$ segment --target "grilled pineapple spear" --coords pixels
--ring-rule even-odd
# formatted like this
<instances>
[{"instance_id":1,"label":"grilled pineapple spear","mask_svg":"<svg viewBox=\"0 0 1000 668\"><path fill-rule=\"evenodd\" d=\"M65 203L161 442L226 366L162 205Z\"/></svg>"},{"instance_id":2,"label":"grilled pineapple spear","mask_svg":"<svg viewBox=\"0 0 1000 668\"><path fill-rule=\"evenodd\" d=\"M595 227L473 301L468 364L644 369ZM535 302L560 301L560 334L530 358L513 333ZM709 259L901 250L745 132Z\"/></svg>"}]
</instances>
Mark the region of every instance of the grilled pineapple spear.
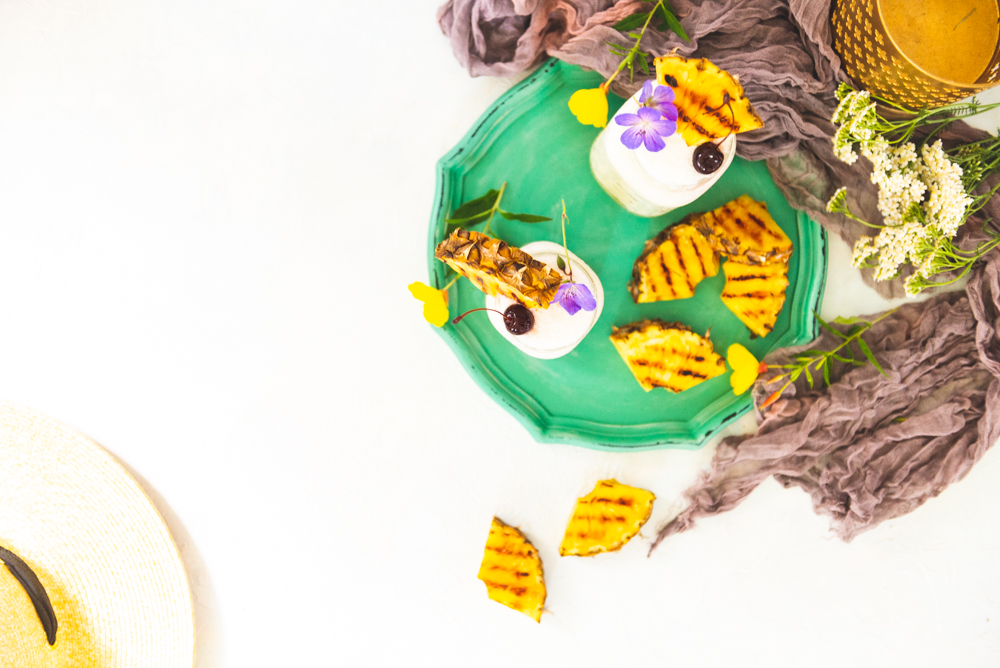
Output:
<instances>
[{"instance_id":1,"label":"grilled pineapple spear","mask_svg":"<svg viewBox=\"0 0 1000 668\"><path fill-rule=\"evenodd\" d=\"M665 228L654 238L646 242L643 252L634 262L632 278L628 285L634 301L640 303L689 298L694 295L695 288L704 278L715 276L719 269L719 258L706 238L691 225L683 223Z\"/></svg>"},{"instance_id":2,"label":"grilled pineapple spear","mask_svg":"<svg viewBox=\"0 0 1000 668\"><path fill-rule=\"evenodd\" d=\"M647 242L643 252L636 260L628 287L636 304L692 297L696 285L706 277L717 275L720 254L727 258L722 267L727 280L721 296L723 302L755 336L764 337L773 330L784 303L788 280L789 259L793 251L792 242L770 215L764 203L743 195L714 210L691 217L689 221L665 229L655 238Z\"/></svg>"},{"instance_id":3,"label":"grilled pineapple spear","mask_svg":"<svg viewBox=\"0 0 1000 668\"><path fill-rule=\"evenodd\" d=\"M656 319L636 322L613 330L611 341L639 383L647 392L659 386L677 394L705 381L726 372L725 360L715 352L707 333L704 338L680 323L669 323Z\"/></svg>"},{"instance_id":4,"label":"grilled pineapple spear","mask_svg":"<svg viewBox=\"0 0 1000 668\"><path fill-rule=\"evenodd\" d=\"M599 481L593 491L578 500L560 548L560 556L590 556L603 552L617 551L636 535L650 516L655 495L649 491L624 485L612 479Z\"/></svg>"},{"instance_id":5,"label":"grilled pineapple spear","mask_svg":"<svg viewBox=\"0 0 1000 668\"><path fill-rule=\"evenodd\" d=\"M447 264L460 274L468 278L481 290L492 297L498 293L531 308L546 308L554 298L562 281L560 274L550 267L536 260L520 249L509 245L503 241L474 231L458 228L435 248L435 257Z\"/></svg>"},{"instance_id":6,"label":"grilled pineapple spear","mask_svg":"<svg viewBox=\"0 0 1000 668\"><path fill-rule=\"evenodd\" d=\"M723 138L730 134L735 134L763 127L763 122L753 108L738 80L706 59L690 59L674 54L654 59L657 83L672 87L675 93L674 103L678 111L677 127L688 147Z\"/></svg>"},{"instance_id":7,"label":"grilled pineapple spear","mask_svg":"<svg viewBox=\"0 0 1000 668\"><path fill-rule=\"evenodd\" d=\"M788 261L763 265L743 264L730 259L723 264L723 271L727 280L720 299L744 324L755 336L764 337L772 331L785 300L785 293L789 282L787 277L788 269Z\"/></svg>"},{"instance_id":8,"label":"grilled pineapple spear","mask_svg":"<svg viewBox=\"0 0 1000 668\"><path fill-rule=\"evenodd\" d=\"M491 526L478 578L485 583L490 598L524 614L538 622L546 597L542 563L537 551L522 532L494 517Z\"/></svg>"},{"instance_id":9,"label":"grilled pineapple spear","mask_svg":"<svg viewBox=\"0 0 1000 668\"><path fill-rule=\"evenodd\" d=\"M754 200L745 194L721 207L692 218L691 223L709 242L715 250L733 260L747 264L764 264L786 262L793 252L792 242L770 215L765 203Z\"/></svg>"}]
</instances>

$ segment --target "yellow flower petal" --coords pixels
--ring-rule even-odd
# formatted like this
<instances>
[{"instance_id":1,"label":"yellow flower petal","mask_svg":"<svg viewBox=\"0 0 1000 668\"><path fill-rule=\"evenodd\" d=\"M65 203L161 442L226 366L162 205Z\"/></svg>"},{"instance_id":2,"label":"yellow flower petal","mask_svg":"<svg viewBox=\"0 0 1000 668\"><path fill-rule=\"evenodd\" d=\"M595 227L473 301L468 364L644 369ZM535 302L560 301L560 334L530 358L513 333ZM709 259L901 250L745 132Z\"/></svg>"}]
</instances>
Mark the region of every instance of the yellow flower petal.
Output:
<instances>
[{"instance_id":1,"label":"yellow flower petal","mask_svg":"<svg viewBox=\"0 0 1000 668\"><path fill-rule=\"evenodd\" d=\"M424 303L423 315L428 322L437 327L442 327L449 321L449 313L447 301L447 295L444 291L433 288L421 282L415 282L407 286L414 297Z\"/></svg>"},{"instance_id":2,"label":"yellow flower petal","mask_svg":"<svg viewBox=\"0 0 1000 668\"><path fill-rule=\"evenodd\" d=\"M760 363L742 344L732 344L727 351L727 361L733 370L730 380L735 395L742 395L753 385L759 374Z\"/></svg>"},{"instance_id":3,"label":"yellow flower petal","mask_svg":"<svg viewBox=\"0 0 1000 668\"><path fill-rule=\"evenodd\" d=\"M607 125L608 111L608 104L606 91L601 87L594 89L582 89L575 92L569 100L568 105L570 110L581 124L602 128Z\"/></svg>"}]
</instances>

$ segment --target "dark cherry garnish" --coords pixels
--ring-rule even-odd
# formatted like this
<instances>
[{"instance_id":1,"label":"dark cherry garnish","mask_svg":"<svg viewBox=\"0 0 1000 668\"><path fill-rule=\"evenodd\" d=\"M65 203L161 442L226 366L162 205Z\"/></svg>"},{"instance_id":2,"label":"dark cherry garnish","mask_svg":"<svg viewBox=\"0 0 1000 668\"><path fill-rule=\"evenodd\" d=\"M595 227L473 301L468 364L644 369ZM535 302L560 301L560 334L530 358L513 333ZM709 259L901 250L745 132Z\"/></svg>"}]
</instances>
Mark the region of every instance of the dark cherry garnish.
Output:
<instances>
[{"instance_id":1,"label":"dark cherry garnish","mask_svg":"<svg viewBox=\"0 0 1000 668\"><path fill-rule=\"evenodd\" d=\"M504 313L505 326L509 332L515 335L525 334L532 329L535 321L534 316L528 308L521 304L515 303L508 307Z\"/></svg>"},{"instance_id":2,"label":"dark cherry garnish","mask_svg":"<svg viewBox=\"0 0 1000 668\"><path fill-rule=\"evenodd\" d=\"M725 158L717 143L711 141L697 147L693 156L693 166L699 173L706 174L711 174L720 169L724 162ZM729 137L735 123L735 115L732 108L730 96L727 90L723 95L723 102L718 109L709 109L708 111L716 111L721 110L723 106L728 107L732 120L729 131L722 141Z\"/></svg>"},{"instance_id":3,"label":"dark cherry garnish","mask_svg":"<svg viewBox=\"0 0 1000 668\"><path fill-rule=\"evenodd\" d=\"M521 304L515 303L510 306L502 313L494 309L484 307L470 310L454 319L452 324L457 324L465 317L473 312L487 310L500 314L504 319L505 326L508 331L515 335L521 335L530 331L533 327L535 320L533 315L529 309Z\"/></svg>"},{"instance_id":4,"label":"dark cherry garnish","mask_svg":"<svg viewBox=\"0 0 1000 668\"><path fill-rule=\"evenodd\" d=\"M708 142L698 146L695 151L693 157L693 166L699 173L706 174L711 174L720 169L724 161L724 155L715 142Z\"/></svg>"}]
</instances>

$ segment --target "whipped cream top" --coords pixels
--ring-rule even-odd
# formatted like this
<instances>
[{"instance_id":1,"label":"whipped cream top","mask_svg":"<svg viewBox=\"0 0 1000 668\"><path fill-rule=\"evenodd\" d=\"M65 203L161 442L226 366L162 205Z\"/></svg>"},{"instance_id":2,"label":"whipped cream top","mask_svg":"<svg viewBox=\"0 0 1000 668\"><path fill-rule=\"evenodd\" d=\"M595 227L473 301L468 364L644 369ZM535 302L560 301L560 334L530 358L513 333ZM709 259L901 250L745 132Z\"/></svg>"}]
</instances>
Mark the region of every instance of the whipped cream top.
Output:
<instances>
[{"instance_id":1,"label":"whipped cream top","mask_svg":"<svg viewBox=\"0 0 1000 668\"><path fill-rule=\"evenodd\" d=\"M569 256L573 272L573 282L585 285L590 289L597 302L596 310L588 312L581 310L571 316L560 304L552 303L547 309L535 308L530 310L535 319L534 327L527 333L520 335L511 334L505 327L503 315L488 311L490 321L501 335L527 354L542 359L551 359L565 355L578 345L589 332L600 316L604 302L603 286L591 268L570 251ZM566 254L563 247L552 242L541 241L524 245L521 249L568 279L568 274L558 269L557 258ZM485 306L502 312L516 302L501 295L487 296Z\"/></svg>"}]
</instances>

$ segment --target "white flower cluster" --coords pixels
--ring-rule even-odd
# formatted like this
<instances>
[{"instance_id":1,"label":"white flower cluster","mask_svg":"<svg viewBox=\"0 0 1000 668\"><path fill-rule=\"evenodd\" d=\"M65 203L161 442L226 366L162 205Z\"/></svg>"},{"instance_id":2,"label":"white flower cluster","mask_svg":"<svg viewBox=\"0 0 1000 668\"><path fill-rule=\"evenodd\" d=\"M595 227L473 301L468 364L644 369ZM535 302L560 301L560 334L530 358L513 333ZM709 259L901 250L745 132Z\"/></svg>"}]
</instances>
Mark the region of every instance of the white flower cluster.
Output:
<instances>
[{"instance_id":1,"label":"white flower cluster","mask_svg":"<svg viewBox=\"0 0 1000 668\"><path fill-rule=\"evenodd\" d=\"M942 234L949 238L954 237L958 229L965 219L967 208L975 201L964 189L962 181L963 171L961 167L950 160L943 150L940 140L933 144L922 148L921 178L927 185L929 196L923 206L928 221L939 229Z\"/></svg>"},{"instance_id":2,"label":"white flower cluster","mask_svg":"<svg viewBox=\"0 0 1000 668\"><path fill-rule=\"evenodd\" d=\"M853 164L858 156L853 147L855 143L860 143L862 150L878 136L877 129L878 120L875 103L871 103L869 91L855 91L843 84L837 92L840 102L831 120L840 126L834 135L833 142L834 153L838 158L848 164Z\"/></svg>"},{"instance_id":3,"label":"white flower cluster","mask_svg":"<svg viewBox=\"0 0 1000 668\"><path fill-rule=\"evenodd\" d=\"M862 153L874 164L870 180L879 187L878 207L883 216L885 225L875 238L863 237L855 244L852 259L854 266L866 266L869 259L878 256L874 280L882 281L894 278L902 265L908 262L918 267L916 278L906 280L907 293L915 294L921 290L919 278L927 279L942 269L943 258L937 258L940 240L953 238L966 216L966 210L973 200L963 189L961 167L950 161L939 141L923 147L919 156L914 145L909 143L894 147L879 137L862 147Z\"/></svg>"},{"instance_id":4,"label":"white flower cluster","mask_svg":"<svg viewBox=\"0 0 1000 668\"><path fill-rule=\"evenodd\" d=\"M928 187L921 179L921 169L915 146L911 142L892 148L884 139L880 138L862 149L862 153L874 164L870 180L879 187L878 207L883 216L886 225L896 226L904 224L913 203L921 201Z\"/></svg>"}]
</instances>

